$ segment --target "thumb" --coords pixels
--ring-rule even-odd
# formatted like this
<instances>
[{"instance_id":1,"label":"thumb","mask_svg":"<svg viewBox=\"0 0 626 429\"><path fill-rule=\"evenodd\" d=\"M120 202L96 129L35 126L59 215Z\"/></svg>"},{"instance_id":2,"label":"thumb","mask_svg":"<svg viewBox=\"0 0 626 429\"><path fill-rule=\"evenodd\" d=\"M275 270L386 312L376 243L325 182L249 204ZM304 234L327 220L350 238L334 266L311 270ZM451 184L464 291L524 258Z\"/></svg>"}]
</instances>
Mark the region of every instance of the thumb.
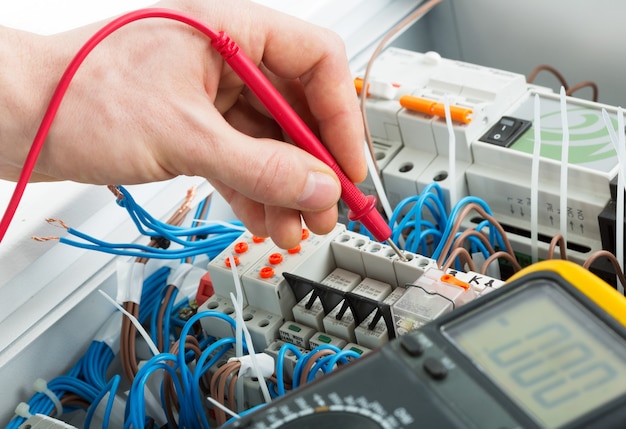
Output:
<instances>
[{"instance_id":1,"label":"thumb","mask_svg":"<svg viewBox=\"0 0 626 429\"><path fill-rule=\"evenodd\" d=\"M288 143L264 138L253 138L234 130L228 139L214 145L211 151L211 161L202 175L208 178L214 178L247 198L266 205L282 207L308 212L314 212L326 210L336 204L341 194L340 184L335 174L326 164L304 151Z\"/></svg>"}]
</instances>

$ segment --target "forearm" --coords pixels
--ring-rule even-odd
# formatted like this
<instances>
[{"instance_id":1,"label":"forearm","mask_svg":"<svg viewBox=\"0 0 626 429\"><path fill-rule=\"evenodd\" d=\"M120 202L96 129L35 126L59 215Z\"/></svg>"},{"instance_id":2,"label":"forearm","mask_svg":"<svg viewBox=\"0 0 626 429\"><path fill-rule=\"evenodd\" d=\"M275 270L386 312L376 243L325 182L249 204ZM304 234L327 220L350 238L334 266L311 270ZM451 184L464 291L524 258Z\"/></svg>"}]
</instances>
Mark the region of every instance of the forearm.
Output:
<instances>
[{"instance_id":1,"label":"forearm","mask_svg":"<svg viewBox=\"0 0 626 429\"><path fill-rule=\"evenodd\" d=\"M50 47L46 37L0 26L0 98L0 178L4 179L15 180L18 176L48 102L61 73L60 60ZM36 175L32 179L39 180L47 179Z\"/></svg>"}]
</instances>

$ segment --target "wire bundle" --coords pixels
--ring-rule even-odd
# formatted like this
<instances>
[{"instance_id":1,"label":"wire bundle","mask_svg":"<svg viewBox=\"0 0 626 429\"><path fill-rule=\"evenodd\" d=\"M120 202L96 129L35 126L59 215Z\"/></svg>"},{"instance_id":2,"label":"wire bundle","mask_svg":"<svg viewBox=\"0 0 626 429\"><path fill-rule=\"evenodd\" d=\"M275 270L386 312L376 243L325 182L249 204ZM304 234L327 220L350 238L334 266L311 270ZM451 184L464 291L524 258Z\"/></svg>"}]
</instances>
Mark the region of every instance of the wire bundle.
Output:
<instances>
[{"instance_id":1,"label":"wire bundle","mask_svg":"<svg viewBox=\"0 0 626 429\"><path fill-rule=\"evenodd\" d=\"M118 193L118 205L125 208L137 229L141 234L151 239L150 244L146 245L131 243L110 243L96 238L66 225L54 218L47 221L58 223L66 229L68 234L80 240L63 237L58 238L59 242L76 247L91 250L118 255L146 259L181 259L192 258L198 255L206 255L210 258L216 256L220 252L244 231L243 224L239 221L224 222L220 221L208 222L203 225L188 227L177 226L174 222L163 222L153 217L135 201L130 193L122 185L114 188ZM185 203L173 217L176 217L187 203Z\"/></svg>"}]
</instances>

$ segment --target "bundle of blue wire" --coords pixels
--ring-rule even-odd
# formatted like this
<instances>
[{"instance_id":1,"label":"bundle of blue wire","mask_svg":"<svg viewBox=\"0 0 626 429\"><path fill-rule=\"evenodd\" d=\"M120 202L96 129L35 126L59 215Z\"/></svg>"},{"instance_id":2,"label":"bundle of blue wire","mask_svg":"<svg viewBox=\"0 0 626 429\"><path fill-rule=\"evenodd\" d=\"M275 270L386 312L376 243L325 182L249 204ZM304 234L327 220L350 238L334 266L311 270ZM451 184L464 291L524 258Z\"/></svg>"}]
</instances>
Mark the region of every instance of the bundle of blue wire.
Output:
<instances>
[{"instance_id":1,"label":"bundle of blue wire","mask_svg":"<svg viewBox=\"0 0 626 429\"><path fill-rule=\"evenodd\" d=\"M179 259L190 258L200 255L207 255L212 258L238 237L244 230L241 221L221 222L209 222L203 225L196 225L189 227L170 225L155 218L139 205L122 185L117 187L122 197L117 200L118 204L125 209L141 234L154 239L164 239L173 244L172 248L157 248L145 245L130 243L109 243L72 228L67 229L68 234L79 239L77 240L61 236L59 242L80 248L118 255L132 257L158 259Z\"/></svg>"},{"instance_id":2,"label":"bundle of blue wire","mask_svg":"<svg viewBox=\"0 0 626 429\"><path fill-rule=\"evenodd\" d=\"M48 388L58 399L69 393L75 394L92 404L88 409L84 427L88 428L96 408L106 393L110 393L104 413L103 427L107 427L115 393L119 385L120 376L113 376L110 380L106 381L106 372L114 357L113 352L107 344L97 341L93 341L84 355L65 375L59 376L47 383ZM38 392L28 401L29 413L49 415L55 413L55 405L46 394ZM25 417L16 417L7 425L9 429L17 428L25 421ZM63 406L63 413L68 413L79 409L73 406Z\"/></svg>"},{"instance_id":3,"label":"bundle of blue wire","mask_svg":"<svg viewBox=\"0 0 626 429\"><path fill-rule=\"evenodd\" d=\"M463 198L455 204L448 214L444 192L437 183L433 182L425 187L419 195L411 196L404 199L396 206L389 221L389 225L392 230L391 240L400 247L407 251L436 259L440 257L444 246L461 211L465 206L471 203L479 204L490 216L492 211L484 200L471 196ZM504 240L495 227L491 227L490 221L484 220L475 227L478 232L488 227L488 236L489 242L493 248L505 249ZM489 251L481 241L474 237L469 237L470 249L471 253L481 252L485 257L489 257ZM361 226L360 232L371 237L370 233ZM349 225L349 229L353 229L357 226L352 221ZM456 239L461 233L457 232L454 238Z\"/></svg>"}]
</instances>

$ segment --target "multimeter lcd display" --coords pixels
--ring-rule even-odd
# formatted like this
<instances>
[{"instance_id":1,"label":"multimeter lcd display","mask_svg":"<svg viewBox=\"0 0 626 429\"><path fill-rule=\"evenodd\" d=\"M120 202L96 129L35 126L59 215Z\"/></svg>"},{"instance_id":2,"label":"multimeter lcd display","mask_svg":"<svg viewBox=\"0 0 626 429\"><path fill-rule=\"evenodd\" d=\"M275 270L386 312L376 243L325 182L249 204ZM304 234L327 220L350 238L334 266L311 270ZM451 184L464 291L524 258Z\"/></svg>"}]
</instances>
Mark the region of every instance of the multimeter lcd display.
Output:
<instances>
[{"instance_id":1,"label":"multimeter lcd display","mask_svg":"<svg viewBox=\"0 0 626 429\"><path fill-rule=\"evenodd\" d=\"M444 332L466 356L519 406L546 428L558 428L592 411L626 392L626 342L558 286L550 284L547 280L536 280L535 284L511 294L506 299L494 301L493 305L454 323L444 327Z\"/></svg>"}]
</instances>

